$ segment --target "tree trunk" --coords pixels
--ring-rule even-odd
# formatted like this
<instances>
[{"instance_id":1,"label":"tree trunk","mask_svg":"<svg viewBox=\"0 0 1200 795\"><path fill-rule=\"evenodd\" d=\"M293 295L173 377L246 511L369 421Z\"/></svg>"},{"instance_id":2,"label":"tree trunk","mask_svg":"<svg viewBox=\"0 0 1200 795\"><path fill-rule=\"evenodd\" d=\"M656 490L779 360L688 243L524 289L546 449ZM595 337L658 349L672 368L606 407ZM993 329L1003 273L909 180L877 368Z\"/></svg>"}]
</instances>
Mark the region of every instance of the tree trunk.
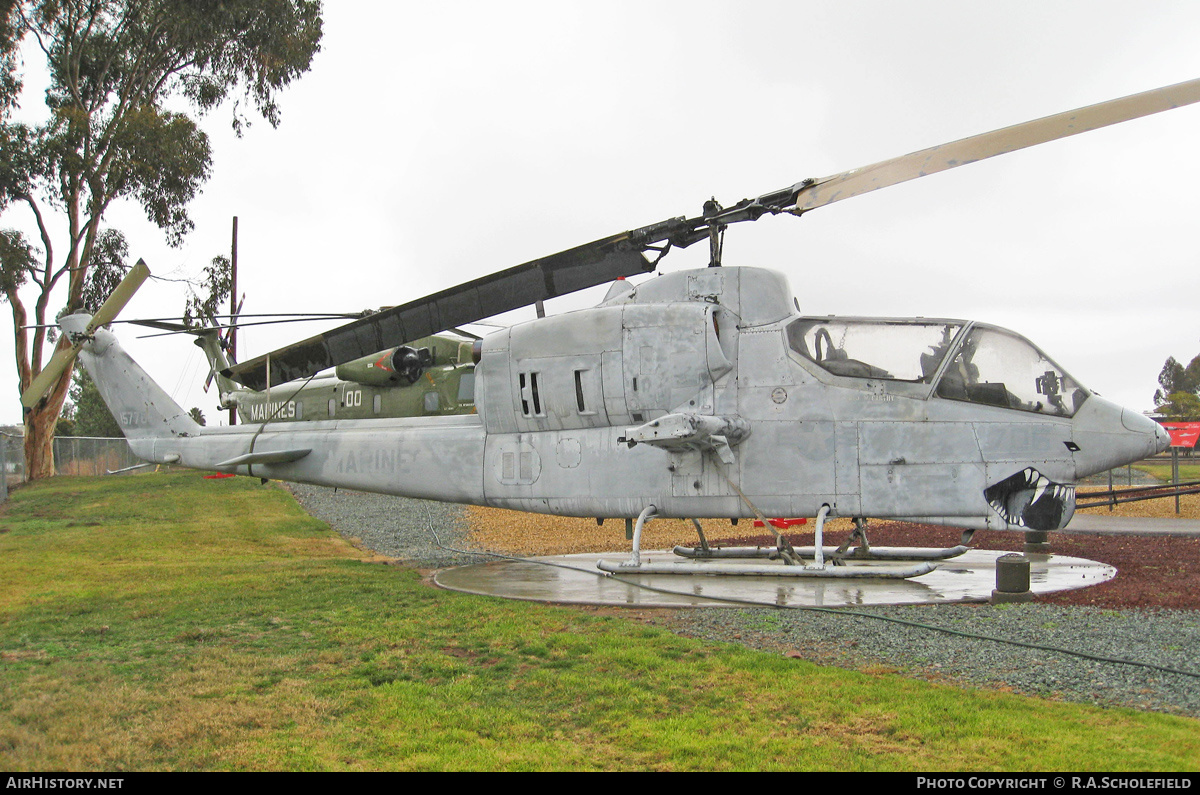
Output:
<instances>
[{"instance_id":1,"label":"tree trunk","mask_svg":"<svg viewBox=\"0 0 1200 795\"><path fill-rule=\"evenodd\" d=\"M32 481L52 477L55 473L54 469L53 450L54 431L57 420L57 412L50 411L48 405L40 410L33 410L26 413L24 425L25 480Z\"/></svg>"},{"instance_id":2,"label":"tree trunk","mask_svg":"<svg viewBox=\"0 0 1200 795\"><path fill-rule=\"evenodd\" d=\"M53 450L53 441L57 423L71 381L72 367L67 367L59 381L49 392L44 400L33 409L26 412L24 418L25 481L32 481L52 477L55 473Z\"/></svg>"}]
</instances>

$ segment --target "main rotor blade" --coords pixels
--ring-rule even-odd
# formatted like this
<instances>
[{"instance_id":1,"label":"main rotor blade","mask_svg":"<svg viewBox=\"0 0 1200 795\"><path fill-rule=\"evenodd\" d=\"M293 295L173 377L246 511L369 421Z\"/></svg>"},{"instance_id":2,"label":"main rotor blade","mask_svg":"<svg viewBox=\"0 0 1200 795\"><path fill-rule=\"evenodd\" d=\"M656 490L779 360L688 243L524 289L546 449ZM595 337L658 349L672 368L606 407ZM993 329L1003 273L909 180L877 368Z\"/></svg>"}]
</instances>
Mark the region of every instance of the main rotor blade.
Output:
<instances>
[{"instance_id":1,"label":"main rotor blade","mask_svg":"<svg viewBox=\"0 0 1200 795\"><path fill-rule=\"evenodd\" d=\"M622 233L492 274L377 313L229 368L222 374L254 390L267 388L268 357L272 384L285 383L367 355L489 317L620 278L652 271L653 266L630 241L632 233Z\"/></svg>"},{"instance_id":2,"label":"main rotor blade","mask_svg":"<svg viewBox=\"0 0 1200 795\"><path fill-rule=\"evenodd\" d=\"M246 313L238 315L224 314L205 315L202 319L211 320L222 318L258 318L262 317L277 318L305 318L328 319L353 319L371 315L373 310L364 310L356 312L324 313ZM172 317L140 318L124 320L112 320L111 323L147 324L153 322L161 322L174 323L182 328L185 327L177 315ZM24 326L28 328L34 326Z\"/></svg>"},{"instance_id":3,"label":"main rotor blade","mask_svg":"<svg viewBox=\"0 0 1200 795\"><path fill-rule=\"evenodd\" d=\"M1032 146L1160 112L1200 101L1200 79L1197 79L1018 124L923 150L815 181L799 191L794 212L799 213L882 188Z\"/></svg>"},{"instance_id":4,"label":"main rotor blade","mask_svg":"<svg viewBox=\"0 0 1200 795\"><path fill-rule=\"evenodd\" d=\"M189 326L184 324L154 319L121 321L117 321L159 329L163 332L156 334L140 335L137 339L143 339L182 334L190 334L194 336L200 336L207 333L213 333L231 329L270 325L286 324L334 319L341 319L362 317L357 315L325 315L317 317L311 317L289 316L285 319L239 323L235 325L218 324L210 326Z\"/></svg>"},{"instance_id":5,"label":"main rotor blade","mask_svg":"<svg viewBox=\"0 0 1200 795\"><path fill-rule=\"evenodd\" d=\"M156 319L135 319L137 320L118 321L120 322L143 326L162 330L168 333L186 333L190 332L198 334L208 327L191 326L170 320Z\"/></svg>"}]
</instances>

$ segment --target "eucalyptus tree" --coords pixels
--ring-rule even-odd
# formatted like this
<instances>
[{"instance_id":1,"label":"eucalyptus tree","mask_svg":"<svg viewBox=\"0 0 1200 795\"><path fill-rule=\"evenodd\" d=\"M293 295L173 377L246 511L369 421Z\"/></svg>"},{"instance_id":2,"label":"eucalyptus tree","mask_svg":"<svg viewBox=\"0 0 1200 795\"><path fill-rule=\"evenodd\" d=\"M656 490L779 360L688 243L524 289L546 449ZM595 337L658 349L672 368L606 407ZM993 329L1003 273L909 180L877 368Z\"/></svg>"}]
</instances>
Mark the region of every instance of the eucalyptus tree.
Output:
<instances>
[{"instance_id":1,"label":"eucalyptus tree","mask_svg":"<svg viewBox=\"0 0 1200 795\"><path fill-rule=\"evenodd\" d=\"M13 310L15 353L21 391L39 374L55 346L45 327L24 328L88 306L124 273L127 244L120 231L103 226L104 214L117 200L137 203L173 246L180 244L193 225L187 208L213 170L211 146L197 119L231 99L233 127L240 132L256 115L278 126L280 91L308 71L323 34L320 0L0 0L0 211L26 212L34 239L10 229L0 233L0 289ZM53 474L51 436L71 380L69 367L41 402L25 412L25 456L30 480ZM22 42L32 42L47 62L44 120L36 124L16 123L11 117L21 86L18 53Z\"/></svg>"},{"instance_id":2,"label":"eucalyptus tree","mask_svg":"<svg viewBox=\"0 0 1200 795\"><path fill-rule=\"evenodd\" d=\"M1193 419L1200 418L1200 354L1185 366L1173 357L1168 357L1159 376L1160 389L1156 390L1154 397L1155 411L1165 416L1180 419L1184 418Z\"/></svg>"}]
</instances>

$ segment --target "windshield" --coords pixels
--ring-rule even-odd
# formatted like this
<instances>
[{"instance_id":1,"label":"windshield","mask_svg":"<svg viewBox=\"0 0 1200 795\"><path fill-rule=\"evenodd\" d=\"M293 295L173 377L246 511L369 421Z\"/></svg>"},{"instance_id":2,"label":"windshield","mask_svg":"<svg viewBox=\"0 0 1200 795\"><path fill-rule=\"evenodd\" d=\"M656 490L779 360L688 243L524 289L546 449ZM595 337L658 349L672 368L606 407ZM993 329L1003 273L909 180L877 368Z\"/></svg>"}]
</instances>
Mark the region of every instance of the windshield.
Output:
<instances>
[{"instance_id":1,"label":"windshield","mask_svg":"<svg viewBox=\"0 0 1200 795\"><path fill-rule=\"evenodd\" d=\"M833 374L852 377L885 379L923 383L931 382L962 326L956 323L921 321L841 319L837 318L800 318L787 327L788 344L795 351Z\"/></svg>"},{"instance_id":2,"label":"windshield","mask_svg":"<svg viewBox=\"0 0 1200 795\"><path fill-rule=\"evenodd\" d=\"M969 333L948 366L937 387L936 394L944 398L1066 417L1073 416L1088 395L1087 391L1024 338L995 328L975 327Z\"/></svg>"}]
</instances>

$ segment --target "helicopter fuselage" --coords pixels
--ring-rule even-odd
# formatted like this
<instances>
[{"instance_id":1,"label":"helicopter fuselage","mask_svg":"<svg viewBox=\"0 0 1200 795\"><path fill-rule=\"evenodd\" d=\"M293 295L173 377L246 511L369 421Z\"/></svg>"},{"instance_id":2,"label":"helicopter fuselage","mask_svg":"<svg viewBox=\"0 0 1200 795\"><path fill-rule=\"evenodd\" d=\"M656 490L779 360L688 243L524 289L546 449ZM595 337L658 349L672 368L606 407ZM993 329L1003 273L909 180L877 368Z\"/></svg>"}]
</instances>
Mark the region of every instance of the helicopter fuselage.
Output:
<instances>
[{"instance_id":1,"label":"helicopter fuselage","mask_svg":"<svg viewBox=\"0 0 1200 795\"><path fill-rule=\"evenodd\" d=\"M660 517L814 516L826 504L832 515L918 520L968 528L1052 530L1065 526L1074 511L1074 484L1081 478L1164 450L1168 437L1157 423L1089 393L1025 339L991 325L958 320L808 317L801 315L781 274L763 269L726 267L664 274L635 287L620 282L601 305L518 324L484 338L475 371L475 415L379 419L319 419L214 428L196 427L103 330L80 354L138 456L148 461L438 500L575 516L631 518L652 504Z\"/></svg>"}]
</instances>

